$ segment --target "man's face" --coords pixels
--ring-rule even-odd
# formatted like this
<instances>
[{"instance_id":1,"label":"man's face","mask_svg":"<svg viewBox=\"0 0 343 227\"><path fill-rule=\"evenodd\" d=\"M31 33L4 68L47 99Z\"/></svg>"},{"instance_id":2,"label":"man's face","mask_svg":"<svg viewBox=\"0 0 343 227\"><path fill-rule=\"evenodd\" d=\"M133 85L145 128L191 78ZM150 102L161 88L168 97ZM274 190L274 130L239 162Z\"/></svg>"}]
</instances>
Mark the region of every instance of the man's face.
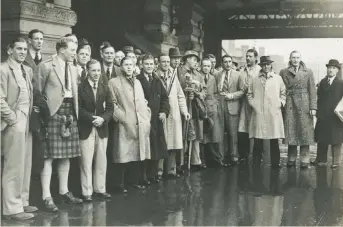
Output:
<instances>
[{"instance_id":1,"label":"man's face","mask_svg":"<svg viewBox=\"0 0 343 227\"><path fill-rule=\"evenodd\" d=\"M68 42L67 47L67 48L61 50L61 52L63 55L66 61L71 62L75 59L76 55L77 46L76 43L72 42Z\"/></svg>"},{"instance_id":2,"label":"man's face","mask_svg":"<svg viewBox=\"0 0 343 227\"><path fill-rule=\"evenodd\" d=\"M212 65L211 61L209 60L203 60L202 63L201 69L204 74L206 74L210 73L210 72Z\"/></svg>"},{"instance_id":3,"label":"man's face","mask_svg":"<svg viewBox=\"0 0 343 227\"><path fill-rule=\"evenodd\" d=\"M134 71L134 67L132 59L126 59L121 66L122 69L125 73L127 77L131 77L132 76Z\"/></svg>"},{"instance_id":4,"label":"man's face","mask_svg":"<svg viewBox=\"0 0 343 227\"><path fill-rule=\"evenodd\" d=\"M196 57L195 56L191 56L186 59L188 60L186 60L190 68L191 69L193 70L197 68L197 64L198 62Z\"/></svg>"},{"instance_id":5,"label":"man's face","mask_svg":"<svg viewBox=\"0 0 343 227\"><path fill-rule=\"evenodd\" d=\"M119 66L121 61L125 56L123 52L121 51L117 51L115 54L115 61L116 65L118 65Z\"/></svg>"},{"instance_id":6,"label":"man's face","mask_svg":"<svg viewBox=\"0 0 343 227\"><path fill-rule=\"evenodd\" d=\"M147 59L143 61L143 69L144 73L148 74L152 74L153 71L155 66L154 61L153 59Z\"/></svg>"},{"instance_id":7,"label":"man's face","mask_svg":"<svg viewBox=\"0 0 343 227\"><path fill-rule=\"evenodd\" d=\"M181 58L179 57L174 57L170 58L170 63L171 67L175 69L175 68L179 67L181 60Z\"/></svg>"},{"instance_id":8,"label":"man's face","mask_svg":"<svg viewBox=\"0 0 343 227\"><path fill-rule=\"evenodd\" d=\"M272 65L270 64L263 64L261 67L263 72L268 73L271 71Z\"/></svg>"},{"instance_id":9,"label":"man's face","mask_svg":"<svg viewBox=\"0 0 343 227\"><path fill-rule=\"evenodd\" d=\"M290 59L291 64L295 67L298 67L300 65L301 59L301 54L297 52L295 52L291 54Z\"/></svg>"},{"instance_id":10,"label":"man's face","mask_svg":"<svg viewBox=\"0 0 343 227\"><path fill-rule=\"evenodd\" d=\"M37 32L32 35L32 38L29 38L28 40L33 50L38 51L40 51L42 49L43 45L43 34L41 32Z\"/></svg>"},{"instance_id":11,"label":"man's face","mask_svg":"<svg viewBox=\"0 0 343 227\"><path fill-rule=\"evenodd\" d=\"M98 63L92 64L90 65L88 71L88 75L91 80L95 82L99 81L99 79L101 75L101 68L100 63L96 62Z\"/></svg>"},{"instance_id":12,"label":"man's face","mask_svg":"<svg viewBox=\"0 0 343 227\"><path fill-rule=\"evenodd\" d=\"M115 51L113 47L109 47L107 48L102 50L101 56L104 62L108 64L112 64L114 61L115 55Z\"/></svg>"},{"instance_id":13,"label":"man's face","mask_svg":"<svg viewBox=\"0 0 343 227\"><path fill-rule=\"evenodd\" d=\"M86 64L90 59L91 54L88 48L82 48L82 50L81 48L77 54L77 59L78 63L82 66L86 65Z\"/></svg>"},{"instance_id":14,"label":"man's face","mask_svg":"<svg viewBox=\"0 0 343 227\"><path fill-rule=\"evenodd\" d=\"M132 60L134 65L136 66L137 62L137 58L135 54L133 52L129 52L128 54L127 52L127 57L130 57Z\"/></svg>"},{"instance_id":15,"label":"man's face","mask_svg":"<svg viewBox=\"0 0 343 227\"><path fill-rule=\"evenodd\" d=\"M169 69L170 65L170 57L168 56L161 56L160 59L160 68L163 69L161 70L165 72Z\"/></svg>"},{"instance_id":16,"label":"man's face","mask_svg":"<svg viewBox=\"0 0 343 227\"><path fill-rule=\"evenodd\" d=\"M247 52L246 55L246 61L248 66L252 66L255 65L256 61L256 57L255 57L254 53L250 52Z\"/></svg>"},{"instance_id":17,"label":"man's face","mask_svg":"<svg viewBox=\"0 0 343 227\"><path fill-rule=\"evenodd\" d=\"M336 76L339 70L337 67L332 66L328 66L327 69L327 73L329 77L331 77Z\"/></svg>"},{"instance_id":18,"label":"man's face","mask_svg":"<svg viewBox=\"0 0 343 227\"><path fill-rule=\"evenodd\" d=\"M16 62L21 63L25 60L27 53L28 47L26 42L16 42L13 48L9 48L8 52L9 56L13 58Z\"/></svg>"},{"instance_id":19,"label":"man's face","mask_svg":"<svg viewBox=\"0 0 343 227\"><path fill-rule=\"evenodd\" d=\"M231 69L232 65L232 58L228 57L226 57L223 59L222 66L224 69L224 70L229 71Z\"/></svg>"},{"instance_id":20,"label":"man's face","mask_svg":"<svg viewBox=\"0 0 343 227\"><path fill-rule=\"evenodd\" d=\"M211 64L211 69L214 69L216 64L216 58L210 58Z\"/></svg>"}]
</instances>

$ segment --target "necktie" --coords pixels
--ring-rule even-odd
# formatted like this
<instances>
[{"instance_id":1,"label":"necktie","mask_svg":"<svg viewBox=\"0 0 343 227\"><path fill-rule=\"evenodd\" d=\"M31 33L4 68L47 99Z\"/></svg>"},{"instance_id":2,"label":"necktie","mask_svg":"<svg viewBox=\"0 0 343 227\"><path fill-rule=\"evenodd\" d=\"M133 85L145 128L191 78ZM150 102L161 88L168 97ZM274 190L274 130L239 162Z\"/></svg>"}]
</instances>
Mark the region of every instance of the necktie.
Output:
<instances>
[{"instance_id":1,"label":"necktie","mask_svg":"<svg viewBox=\"0 0 343 227\"><path fill-rule=\"evenodd\" d=\"M37 65L41 62L38 55L38 52L36 52L34 60L35 64Z\"/></svg>"},{"instance_id":2,"label":"necktie","mask_svg":"<svg viewBox=\"0 0 343 227\"><path fill-rule=\"evenodd\" d=\"M228 76L229 72L227 71L225 76L223 84L222 91L227 92L229 87L228 80Z\"/></svg>"},{"instance_id":3,"label":"necktie","mask_svg":"<svg viewBox=\"0 0 343 227\"><path fill-rule=\"evenodd\" d=\"M97 89L96 84L94 81L93 85L93 89L96 90Z\"/></svg>"},{"instance_id":4,"label":"necktie","mask_svg":"<svg viewBox=\"0 0 343 227\"><path fill-rule=\"evenodd\" d=\"M111 78L110 69L108 67L106 72L108 79L109 81Z\"/></svg>"},{"instance_id":5,"label":"necktie","mask_svg":"<svg viewBox=\"0 0 343 227\"><path fill-rule=\"evenodd\" d=\"M26 73L24 69L23 65L21 65L22 76L23 76L26 81Z\"/></svg>"},{"instance_id":6,"label":"necktie","mask_svg":"<svg viewBox=\"0 0 343 227\"><path fill-rule=\"evenodd\" d=\"M149 83L151 83L153 78L152 79L152 75L150 74L148 75L149 81Z\"/></svg>"},{"instance_id":7,"label":"necktie","mask_svg":"<svg viewBox=\"0 0 343 227\"><path fill-rule=\"evenodd\" d=\"M81 81L86 79L86 75L87 77L86 73L85 66L82 66L81 79Z\"/></svg>"},{"instance_id":8,"label":"necktie","mask_svg":"<svg viewBox=\"0 0 343 227\"><path fill-rule=\"evenodd\" d=\"M330 86L331 85L330 81L330 77L328 77L327 80L327 85Z\"/></svg>"},{"instance_id":9,"label":"necktie","mask_svg":"<svg viewBox=\"0 0 343 227\"><path fill-rule=\"evenodd\" d=\"M65 62L65 88L68 89L69 89L69 75L68 64L69 63Z\"/></svg>"},{"instance_id":10,"label":"necktie","mask_svg":"<svg viewBox=\"0 0 343 227\"><path fill-rule=\"evenodd\" d=\"M205 74L205 79L204 79L206 86L208 81L208 76L206 75Z\"/></svg>"}]
</instances>

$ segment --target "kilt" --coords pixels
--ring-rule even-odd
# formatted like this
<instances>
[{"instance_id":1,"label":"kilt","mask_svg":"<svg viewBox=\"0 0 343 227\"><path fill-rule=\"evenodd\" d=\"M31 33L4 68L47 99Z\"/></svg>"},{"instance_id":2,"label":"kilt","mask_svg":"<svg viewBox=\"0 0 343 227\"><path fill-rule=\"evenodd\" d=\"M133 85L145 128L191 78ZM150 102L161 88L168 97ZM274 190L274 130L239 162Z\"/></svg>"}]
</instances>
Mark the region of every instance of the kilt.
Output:
<instances>
[{"instance_id":1,"label":"kilt","mask_svg":"<svg viewBox=\"0 0 343 227\"><path fill-rule=\"evenodd\" d=\"M79 144L79 135L78 130L77 119L74 113L73 108L73 101L64 101L57 112L49 120L47 126L47 134L48 132L47 141L47 148L44 155L45 158L51 158L55 159L64 158L71 158L81 156L81 152ZM71 117L72 121L69 128L71 133L69 137L62 137L62 130L61 128L64 123L62 123L62 115Z\"/></svg>"}]
</instances>

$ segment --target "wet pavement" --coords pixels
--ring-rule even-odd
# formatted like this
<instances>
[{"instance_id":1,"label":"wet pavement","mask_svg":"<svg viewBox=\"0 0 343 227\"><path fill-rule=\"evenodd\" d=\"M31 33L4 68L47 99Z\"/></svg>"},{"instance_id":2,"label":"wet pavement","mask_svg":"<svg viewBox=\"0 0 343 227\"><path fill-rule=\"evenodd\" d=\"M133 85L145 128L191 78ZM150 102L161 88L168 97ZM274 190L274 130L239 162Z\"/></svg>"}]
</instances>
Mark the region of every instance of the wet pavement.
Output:
<instances>
[{"instance_id":1,"label":"wet pavement","mask_svg":"<svg viewBox=\"0 0 343 227\"><path fill-rule=\"evenodd\" d=\"M60 211L55 214L39 212L31 223L27 222L2 221L2 225L65 226L76 226L137 225L150 226L154 225L183 226L202 226L206 225L217 226L277 226L281 225L288 226L343 226L343 168L334 171L329 168L312 168L303 171L299 167L287 169L285 165L286 161L284 153L282 161L284 167L278 172L265 165L260 168L254 168L248 165L228 168L209 168L203 171L195 172L176 180L165 180L144 190L129 188L129 195L114 194L110 201L93 200L93 202L76 205L69 205L65 204L59 205ZM42 204L35 204L34 202L40 200L40 184L38 179L33 179L32 199L34 204L40 208ZM52 183L52 191L56 195L57 182ZM81 192L75 185L72 191L76 194ZM76 182L76 178L70 180Z\"/></svg>"}]
</instances>

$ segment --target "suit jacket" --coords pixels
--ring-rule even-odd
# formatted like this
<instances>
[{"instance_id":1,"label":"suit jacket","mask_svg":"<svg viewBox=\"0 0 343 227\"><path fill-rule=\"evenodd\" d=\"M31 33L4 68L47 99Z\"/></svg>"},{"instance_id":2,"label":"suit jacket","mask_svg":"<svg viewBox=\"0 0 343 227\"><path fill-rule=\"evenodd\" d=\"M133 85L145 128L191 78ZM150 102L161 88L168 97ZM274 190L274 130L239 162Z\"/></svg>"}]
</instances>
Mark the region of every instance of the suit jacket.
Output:
<instances>
[{"instance_id":1,"label":"suit jacket","mask_svg":"<svg viewBox=\"0 0 343 227\"><path fill-rule=\"evenodd\" d=\"M100 138L108 137L108 123L112 117L113 113L113 104L111 96L108 87L104 85L99 82L95 99L93 89L90 84L88 80L83 80L79 86L79 120L78 118L79 126L79 135L80 139L84 140L88 138L92 130L93 126L92 121L94 120L92 116L98 116L102 117L105 121L101 127L96 127Z\"/></svg>"},{"instance_id":2,"label":"suit jacket","mask_svg":"<svg viewBox=\"0 0 343 227\"><path fill-rule=\"evenodd\" d=\"M225 95L229 95L229 94L233 95L233 99L231 100L227 100L225 101L225 105L220 108L228 108L229 113L232 115L238 115L240 110L240 100L241 98L244 94L244 83L239 73L240 72L234 71L236 70L231 70L231 73L229 79L229 92ZM220 71L214 75L217 83L218 88L218 92L221 92L221 84L220 84L222 79L225 75L226 71L222 70ZM221 96L219 97L222 99L225 97Z\"/></svg>"},{"instance_id":3,"label":"suit jacket","mask_svg":"<svg viewBox=\"0 0 343 227\"><path fill-rule=\"evenodd\" d=\"M18 100L20 96L20 89L18 85L17 80L22 77L21 73L21 69L17 69L17 67L13 64L12 60L8 59L8 60L0 64L1 80L1 90L0 88L1 94L0 99L1 121L1 131L6 128L7 125L15 123L16 119L16 115ZM29 86L30 96L30 102L29 113L31 113L33 100L32 87L31 80L32 82L33 73L31 68L24 65L24 69L26 73Z\"/></svg>"},{"instance_id":4,"label":"suit jacket","mask_svg":"<svg viewBox=\"0 0 343 227\"><path fill-rule=\"evenodd\" d=\"M102 74L100 80L101 83L105 85L109 85L108 84L109 79L108 78L105 70L103 64L103 62L101 62L101 70ZM121 70L120 67L119 67L114 64L113 65L111 76L111 78L114 78L120 75L121 74Z\"/></svg>"},{"instance_id":5,"label":"suit jacket","mask_svg":"<svg viewBox=\"0 0 343 227\"><path fill-rule=\"evenodd\" d=\"M41 62L38 66L37 74L34 75L33 83L34 87L38 89L42 94L44 96L50 111L50 116L55 115L62 103L64 98L65 92L63 84L64 84L64 79L60 64L58 60L58 56L54 56L46 61ZM72 64L69 65L71 74L71 83L73 96L74 112L77 118L79 113L78 106L78 90L77 79L78 75L77 72L77 68Z\"/></svg>"},{"instance_id":6,"label":"suit jacket","mask_svg":"<svg viewBox=\"0 0 343 227\"><path fill-rule=\"evenodd\" d=\"M25 65L31 68L32 69L34 74L37 72L39 63L37 66L36 64L29 51L28 50L26 58L23 63ZM44 60L42 55L41 63Z\"/></svg>"}]
</instances>

